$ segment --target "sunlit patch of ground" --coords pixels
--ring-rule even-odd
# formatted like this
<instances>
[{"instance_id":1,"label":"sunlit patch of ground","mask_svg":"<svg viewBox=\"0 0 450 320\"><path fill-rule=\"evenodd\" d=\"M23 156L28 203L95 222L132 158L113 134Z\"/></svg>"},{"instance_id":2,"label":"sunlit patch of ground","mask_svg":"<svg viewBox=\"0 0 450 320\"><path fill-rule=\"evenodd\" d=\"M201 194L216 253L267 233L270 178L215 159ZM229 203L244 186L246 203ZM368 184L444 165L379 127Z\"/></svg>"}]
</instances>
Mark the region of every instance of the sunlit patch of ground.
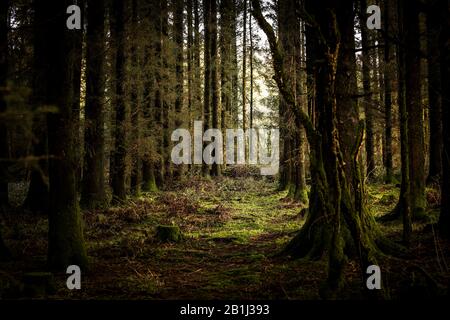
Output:
<instances>
[{"instance_id":1,"label":"sunlit patch of ground","mask_svg":"<svg viewBox=\"0 0 450 320\"><path fill-rule=\"evenodd\" d=\"M131 200L122 206L93 212L84 212L85 233L90 259L90 270L83 273L81 291L69 291L65 286L66 274L56 275L57 293L49 298L61 299L224 299L318 299L319 288L326 275L326 258L319 261L289 260L275 256L292 237L304 221L300 214L302 206L285 200L286 193L276 191L276 184L263 180L222 178L217 181L193 179L186 184L160 193L144 194L137 199ZM17 261L1 264L0 278L14 279L19 283L24 272L45 270L47 226L45 218L16 213L5 215L5 238L15 255ZM449 247L434 237L432 232L423 232L423 225L416 224L413 253L408 261L386 257L380 263L390 293L395 297L401 293L401 287L411 274L405 272L407 266L419 266L428 271L439 284L448 285L449 273ZM371 185L368 189L368 201L372 214L376 216L387 213L395 206L399 190L393 186ZM358 265L351 261L346 269L346 289L341 298L361 299L361 281ZM178 225L183 233L183 240L176 243L162 243L155 239L155 228L159 225ZM398 241L401 235L401 222L397 221L381 226L382 230L393 240ZM20 293L11 293L12 297L20 297Z\"/></svg>"}]
</instances>

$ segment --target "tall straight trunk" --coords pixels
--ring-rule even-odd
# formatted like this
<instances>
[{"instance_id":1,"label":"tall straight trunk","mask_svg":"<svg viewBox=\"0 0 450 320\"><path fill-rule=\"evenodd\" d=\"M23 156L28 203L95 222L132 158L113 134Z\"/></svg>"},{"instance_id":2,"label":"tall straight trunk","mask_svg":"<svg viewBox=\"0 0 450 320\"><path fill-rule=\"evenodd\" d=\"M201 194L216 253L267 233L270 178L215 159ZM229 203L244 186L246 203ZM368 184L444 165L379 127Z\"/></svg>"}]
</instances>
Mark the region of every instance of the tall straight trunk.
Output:
<instances>
[{"instance_id":1,"label":"tall straight trunk","mask_svg":"<svg viewBox=\"0 0 450 320\"><path fill-rule=\"evenodd\" d=\"M132 0L131 5L131 44L130 48L131 52L131 64L132 76L128 75L131 83L130 93L131 131L131 167L131 178L130 182L131 186L131 190L134 195L139 195L142 187L142 155L141 138L142 134L141 121L142 117L141 94L141 70L140 57L139 53L141 48L140 43L140 36L139 13L141 9L138 0Z\"/></svg>"},{"instance_id":2,"label":"tall straight trunk","mask_svg":"<svg viewBox=\"0 0 450 320\"><path fill-rule=\"evenodd\" d=\"M410 193L410 152L408 140L408 112L406 104L406 80L405 49L402 44L398 44L398 56L397 60L398 70L398 96L400 116L401 163L402 167L401 168L402 179L399 202L396 209L399 215L403 216L403 241L407 244L409 243L412 231ZM404 17L404 8L405 2L402 0L398 2L398 33L404 42Z\"/></svg>"},{"instance_id":3,"label":"tall straight trunk","mask_svg":"<svg viewBox=\"0 0 450 320\"><path fill-rule=\"evenodd\" d=\"M210 43L211 47L210 51L211 61L210 59L211 67L211 100L212 122L212 127L215 129L220 129L220 120L219 99L218 76L218 59L217 40L218 36L217 19L217 1L211 1L210 26ZM213 162L211 170L211 175L216 176L221 175L221 167L219 163Z\"/></svg>"},{"instance_id":4,"label":"tall straight trunk","mask_svg":"<svg viewBox=\"0 0 450 320\"><path fill-rule=\"evenodd\" d=\"M35 24L33 31L33 70L32 89L31 104L33 109L34 115L32 131L34 139L32 148L33 156L39 159L33 166L30 173L30 182L27 195L23 205L25 209L35 213L43 212L47 212L48 208L49 195L48 190L48 138L46 128L46 120L45 115L38 112L39 108L45 105L45 101L47 93L47 88L45 84L46 74L48 70L46 53L46 26L39 24ZM34 21L42 21L41 12L34 10Z\"/></svg>"},{"instance_id":5,"label":"tall straight trunk","mask_svg":"<svg viewBox=\"0 0 450 320\"><path fill-rule=\"evenodd\" d=\"M199 120L203 118L202 92L201 91L201 67L200 63L201 57L200 46L201 42L200 25L199 0L193 0L194 20L194 48L193 52L194 72L194 101L195 119Z\"/></svg>"},{"instance_id":6,"label":"tall straight trunk","mask_svg":"<svg viewBox=\"0 0 450 320\"><path fill-rule=\"evenodd\" d=\"M87 33L86 72L86 94L85 117L85 139L84 172L82 184L81 203L84 207L93 209L106 204L106 200L104 173L104 167L105 163L104 154L105 143L104 130L104 101L105 63L103 54L98 53L105 53L105 4L103 0L89 0L88 5L87 21L88 25Z\"/></svg>"},{"instance_id":7,"label":"tall straight trunk","mask_svg":"<svg viewBox=\"0 0 450 320\"><path fill-rule=\"evenodd\" d=\"M429 139L429 171L427 179L427 183L439 184L442 173L442 147L443 143L442 124L441 90L441 80L439 54L440 53L439 44L439 36L442 26L440 20L440 11L431 7L427 13L427 41L428 63L428 88L429 110L429 128L430 132Z\"/></svg>"},{"instance_id":8,"label":"tall straight trunk","mask_svg":"<svg viewBox=\"0 0 450 320\"><path fill-rule=\"evenodd\" d=\"M7 83L8 61L8 21L9 1L3 1L0 4L0 117L5 112L7 107L5 99L5 94ZM7 130L5 121L3 117L0 121L0 161L1 165L0 170L0 210L3 211L4 207L8 206L8 188L7 171L6 173L7 166L4 162L8 157ZM0 261L8 260L10 257L10 253L5 244L2 237L2 233L0 228Z\"/></svg>"},{"instance_id":9,"label":"tall straight trunk","mask_svg":"<svg viewBox=\"0 0 450 320\"><path fill-rule=\"evenodd\" d=\"M223 0L220 4L220 32L221 32L220 36L221 76L221 101L222 111L221 122L222 132L225 132L227 125L231 123L231 114L234 110L232 109L234 92L233 91L233 73L235 72L233 64L233 41L235 42L233 35L235 31L236 24L234 3L233 0Z\"/></svg>"},{"instance_id":10,"label":"tall straight trunk","mask_svg":"<svg viewBox=\"0 0 450 320\"><path fill-rule=\"evenodd\" d=\"M239 109L239 102L238 104L239 96L239 81L238 76L239 72L238 65L237 40L237 19L236 0L233 0L233 9L232 14L233 16L231 32L232 37L231 42L231 56L232 54L231 63L231 78L232 84L231 86L232 90L231 113L232 113L231 118L234 126L238 127Z\"/></svg>"},{"instance_id":11,"label":"tall straight trunk","mask_svg":"<svg viewBox=\"0 0 450 320\"><path fill-rule=\"evenodd\" d=\"M393 122L392 101L393 73L394 51L391 41L388 36L392 33L391 26L392 20L391 18L393 5L392 4L392 0L386 0L384 4L384 17L385 15L384 30L385 34L384 41L385 46L384 51L384 93L385 115L385 149L384 156L385 172L385 183L393 183L393 156L392 149L393 141L392 134Z\"/></svg>"},{"instance_id":12,"label":"tall straight trunk","mask_svg":"<svg viewBox=\"0 0 450 320\"><path fill-rule=\"evenodd\" d=\"M204 30L204 82L203 121L203 132L205 132L210 128L211 114L211 1L207 0L203 0L203 6ZM203 176L210 176L210 166L203 162L202 170ZM204 147L207 145L204 143Z\"/></svg>"},{"instance_id":13,"label":"tall straight trunk","mask_svg":"<svg viewBox=\"0 0 450 320\"><path fill-rule=\"evenodd\" d=\"M363 90L364 96L363 100L365 113L366 125L366 138L365 142L366 156L366 174L369 178L373 176L375 168L375 157L374 134L375 136L374 127L374 117L373 113L374 109L372 98L372 92L370 72L370 53L369 49L371 42L369 37L368 30L365 26L365 20L367 5L367 0L360 0L360 21L361 27L362 55Z\"/></svg>"},{"instance_id":14,"label":"tall straight trunk","mask_svg":"<svg viewBox=\"0 0 450 320\"><path fill-rule=\"evenodd\" d=\"M249 49L250 75L250 95L249 108L250 108L249 112L250 120L249 124L249 128L253 128L253 119L254 97L254 72L253 63L254 55L253 50L254 52L253 43L253 30L252 21L252 17L250 14L249 19L249 39L250 45Z\"/></svg>"},{"instance_id":15,"label":"tall straight trunk","mask_svg":"<svg viewBox=\"0 0 450 320\"><path fill-rule=\"evenodd\" d=\"M162 188L164 181L164 171L165 167L164 158L164 141L163 106L164 92L163 88L164 82L163 74L164 72L163 49L163 1L152 1L151 14L155 34L153 39L153 43L155 60L154 64L155 88L153 100L154 106L154 119L156 128L155 141L156 145L155 174L156 185Z\"/></svg>"},{"instance_id":16,"label":"tall straight trunk","mask_svg":"<svg viewBox=\"0 0 450 320\"><path fill-rule=\"evenodd\" d=\"M405 54L405 69L406 74L405 87L406 101L408 116L408 132L410 172L410 184L411 212L413 216L417 217L423 215L426 207L425 190L425 166L424 125L424 112L421 100L421 72L420 45L420 38L416 35L420 34L419 25L419 5L415 0L404 5L404 19L405 43L407 47Z\"/></svg>"},{"instance_id":17,"label":"tall straight trunk","mask_svg":"<svg viewBox=\"0 0 450 320\"><path fill-rule=\"evenodd\" d=\"M156 181L156 172L160 172L158 166L159 162L156 159L156 142L159 137L158 128L155 117L156 109L154 103L154 96L157 88L155 75L156 71L155 52L155 42L157 37L155 23L158 19L158 12L155 8L155 1L149 0L145 4L146 10L144 10L143 19L145 33L147 41L143 46L140 66L144 67L143 80L144 85L142 107L143 129L143 139L145 145L142 156L142 190L148 192L152 192L158 189ZM149 142L154 141L154 143Z\"/></svg>"},{"instance_id":18,"label":"tall straight trunk","mask_svg":"<svg viewBox=\"0 0 450 320\"><path fill-rule=\"evenodd\" d=\"M194 81L193 83L194 50L194 40L193 17L193 0L186 0L187 22L187 98L187 104L189 124L189 128L193 128L193 124L192 120L194 116L193 107L193 87Z\"/></svg>"},{"instance_id":19,"label":"tall straight trunk","mask_svg":"<svg viewBox=\"0 0 450 320\"><path fill-rule=\"evenodd\" d=\"M175 56L176 61L175 63L176 75L175 95L176 93L175 104L175 128L179 128L183 123L182 118L183 104L184 92L183 94L184 84L184 66L183 37L184 29L183 20L184 0L174 0L174 24ZM179 177L183 175L184 170L183 165L178 165L176 168L175 174Z\"/></svg>"},{"instance_id":20,"label":"tall straight trunk","mask_svg":"<svg viewBox=\"0 0 450 320\"><path fill-rule=\"evenodd\" d=\"M115 39L115 53L116 57L115 66L116 81L114 94L115 96L116 112L114 132L115 139L114 152L114 166L111 171L112 177L112 183L113 197L116 202L124 201L127 195L126 188L126 172L127 136L126 124L127 116L125 94L125 74L126 70L125 61L125 9L127 2L119 0L113 0L114 29Z\"/></svg>"},{"instance_id":21,"label":"tall straight trunk","mask_svg":"<svg viewBox=\"0 0 450 320\"><path fill-rule=\"evenodd\" d=\"M297 121L294 125L288 125L293 117L292 112L282 97L281 97L280 106L280 125L284 133L282 135L282 168L280 182L280 187L288 189L288 197L299 201L305 203L307 202L307 197L304 164L304 130L302 124ZM296 14L296 1L285 1L279 3L279 35L284 55L284 63L288 71L289 85L294 94L299 107L306 109L302 104L302 95L303 91L301 75L301 27L300 22Z\"/></svg>"},{"instance_id":22,"label":"tall straight trunk","mask_svg":"<svg viewBox=\"0 0 450 320\"><path fill-rule=\"evenodd\" d=\"M247 121L246 98L246 84L247 62L247 0L243 0L244 4L243 17L243 40L242 67L242 119L243 117L242 123L242 125L244 132L247 128Z\"/></svg>"},{"instance_id":23,"label":"tall straight trunk","mask_svg":"<svg viewBox=\"0 0 450 320\"><path fill-rule=\"evenodd\" d=\"M36 20L37 25L44 25L40 32L45 32L44 54L48 70L47 74L45 103L57 107L59 112L47 115L48 144L51 157L49 163L49 230L48 263L52 269L63 270L69 265L75 264L84 269L87 265L87 258L83 235L82 219L78 204L77 183L77 170L78 152L76 143L78 132L77 122L74 121L73 102L77 95L74 91L74 71L81 68L76 46L80 44L76 39L76 33L83 31L68 30L60 26L65 26L66 8L73 2L65 1L56 1L49 3L43 0L36 0L35 4Z\"/></svg>"},{"instance_id":24,"label":"tall straight trunk","mask_svg":"<svg viewBox=\"0 0 450 320\"><path fill-rule=\"evenodd\" d=\"M7 125L5 117L2 117L7 110L7 106L5 98L7 85L8 63L8 21L9 1L3 1L0 5L0 210L9 205L8 204L8 196L7 159L9 158L7 133ZM2 242L0 234L0 251Z\"/></svg>"},{"instance_id":25,"label":"tall straight trunk","mask_svg":"<svg viewBox=\"0 0 450 320\"><path fill-rule=\"evenodd\" d=\"M443 121L443 135L444 145L442 155L443 173L442 182L441 209L439 223L440 233L445 237L450 238L450 119L450 44L448 39L450 39L450 8L447 1L443 0L438 0L439 12L441 12L440 20L442 28L440 38L439 36L440 50L441 85Z\"/></svg>"},{"instance_id":26,"label":"tall straight trunk","mask_svg":"<svg viewBox=\"0 0 450 320\"><path fill-rule=\"evenodd\" d=\"M170 115L173 110L173 105L170 96L172 89L172 80L175 75L172 72L173 64L172 66L173 60L169 59L170 52L169 23L169 3L166 1L160 1L161 7L161 17L160 21L162 53L161 55L162 73L162 93L161 97L162 107L162 117L163 139L163 148L162 153L163 157L164 177L164 181L169 181L172 179L173 175L170 147L171 143L170 138L171 133L170 131L172 124Z\"/></svg>"}]
</instances>

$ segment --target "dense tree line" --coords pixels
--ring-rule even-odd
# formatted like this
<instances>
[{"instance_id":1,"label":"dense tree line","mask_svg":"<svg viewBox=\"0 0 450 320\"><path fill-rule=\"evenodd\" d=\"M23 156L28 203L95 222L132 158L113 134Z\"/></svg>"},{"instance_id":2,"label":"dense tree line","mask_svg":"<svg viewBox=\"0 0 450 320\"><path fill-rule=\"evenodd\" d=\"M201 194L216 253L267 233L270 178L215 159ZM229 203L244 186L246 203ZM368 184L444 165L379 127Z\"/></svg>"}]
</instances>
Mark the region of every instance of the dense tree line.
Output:
<instances>
[{"instance_id":1,"label":"dense tree line","mask_svg":"<svg viewBox=\"0 0 450 320\"><path fill-rule=\"evenodd\" d=\"M257 74L271 69L264 82L279 89L270 126L280 127L280 157L279 188L287 191L287 198L304 203L307 221L283 251L291 256L315 259L327 253L329 263L327 284L322 293L329 298L342 286L345 264L349 257L358 259L363 277L368 266L376 263L381 253L394 254L403 247L385 239L367 206L366 183L381 182L401 189L397 207L380 221L403 218L403 245L410 245L414 220L427 217L426 185L441 190L439 235L450 237L449 160L449 3L445 0L381 1L382 29L373 31L366 27L368 0L297 0L266 2L255 0L172 0L63 0L8 0L0 3L0 207L9 210L8 184L16 181L10 172L19 165L20 179L28 183L23 209L36 214L47 214L49 222L48 264L58 270L74 263L86 267L88 263L83 234L81 209L91 210L121 203L144 192L153 192L192 175L219 176L228 168L228 164L174 165L171 160L171 133L176 128L194 129L194 121L203 120L203 129L250 128L262 126L265 118L258 114ZM75 3L81 10L81 29L66 28L67 8ZM0 234L0 258L8 258L9 254ZM24 109L21 119L14 108ZM270 61L273 68L264 68Z\"/></svg>"}]
</instances>

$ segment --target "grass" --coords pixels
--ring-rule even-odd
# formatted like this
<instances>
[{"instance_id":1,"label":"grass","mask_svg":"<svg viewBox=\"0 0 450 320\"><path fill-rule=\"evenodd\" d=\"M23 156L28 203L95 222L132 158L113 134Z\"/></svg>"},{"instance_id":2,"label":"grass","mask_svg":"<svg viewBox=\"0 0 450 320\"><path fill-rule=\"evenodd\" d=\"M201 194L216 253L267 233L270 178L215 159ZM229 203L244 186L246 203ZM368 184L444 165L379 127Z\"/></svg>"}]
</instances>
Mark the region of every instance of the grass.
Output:
<instances>
[{"instance_id":1,"label":"grass","mask_svg":"<svg viewBox=\"0 0 450 320\"><path fill-rule=\"evenodd\" d=\"M299 214L303 206L286 200L286 192L278 192L272 182L250 178L222 178L217 180L192 181L187 185L162 192L144 194L119 207L84 213L85 233L90 259L90 270L83 273L81 291L70 291L65 288L65 274L56 274L57 293L49 298L60 299L290 299L317 299L320 285L326 277L327 262L325 258L318 261L289 260L275 256L300 228L305 220ZM5 263L0 266L5 272L0 274L0 279L14 279L19 282L24 272L45 270L46 239L47 225L45 218L19 214L5 216L5 237L16 258L15 262ZM445 283L449 278L448 269L442 270L443 261L448 263L448 247L438 263L434 249L436 243L430 234L421 234L421 225L416 225L415 258L407 263L411 264L416 261L427 268L439 281ZM398 196L398 189L393 186L375 184L368 186L368 204L373 215L383 215L395 206ZM347 289L343 298L361 299L361 283L358 267L355 262L350 262L345 271ZM155 231L158 225L178 225L183 233L183 240L177 243L161 243L155 237ZM402 272L403 264L395 259L384 259L384 270L389 270L389 282L395 294L401 277L407 277ZM397 240L401 231L401 222L394 222L381 227L387 236ZM2 294L6 296L20 297L20 293L11 290Z\"/></svg>"}]
</instances>

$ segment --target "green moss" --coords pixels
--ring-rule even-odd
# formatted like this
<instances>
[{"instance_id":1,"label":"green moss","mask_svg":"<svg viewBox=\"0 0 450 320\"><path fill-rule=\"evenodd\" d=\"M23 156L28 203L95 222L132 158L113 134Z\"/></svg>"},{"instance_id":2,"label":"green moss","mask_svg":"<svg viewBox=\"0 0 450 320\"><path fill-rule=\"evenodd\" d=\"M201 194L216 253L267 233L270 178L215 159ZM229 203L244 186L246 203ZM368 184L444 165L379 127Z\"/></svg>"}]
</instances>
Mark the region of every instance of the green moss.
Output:
<instances>
[{"instance_id":1,"label":"green moss","mask_svg":"<svg viewBox=\"0 0 450 320\"><path fill-rule=\"evenodd\" d=\"M158 241L165 242L178 242L182 240L182 234L180 229L178 226L170 225L172 226L166 225L160 225L156 227L156 236L155 236Z\"/></svg>"}]
</instances>

